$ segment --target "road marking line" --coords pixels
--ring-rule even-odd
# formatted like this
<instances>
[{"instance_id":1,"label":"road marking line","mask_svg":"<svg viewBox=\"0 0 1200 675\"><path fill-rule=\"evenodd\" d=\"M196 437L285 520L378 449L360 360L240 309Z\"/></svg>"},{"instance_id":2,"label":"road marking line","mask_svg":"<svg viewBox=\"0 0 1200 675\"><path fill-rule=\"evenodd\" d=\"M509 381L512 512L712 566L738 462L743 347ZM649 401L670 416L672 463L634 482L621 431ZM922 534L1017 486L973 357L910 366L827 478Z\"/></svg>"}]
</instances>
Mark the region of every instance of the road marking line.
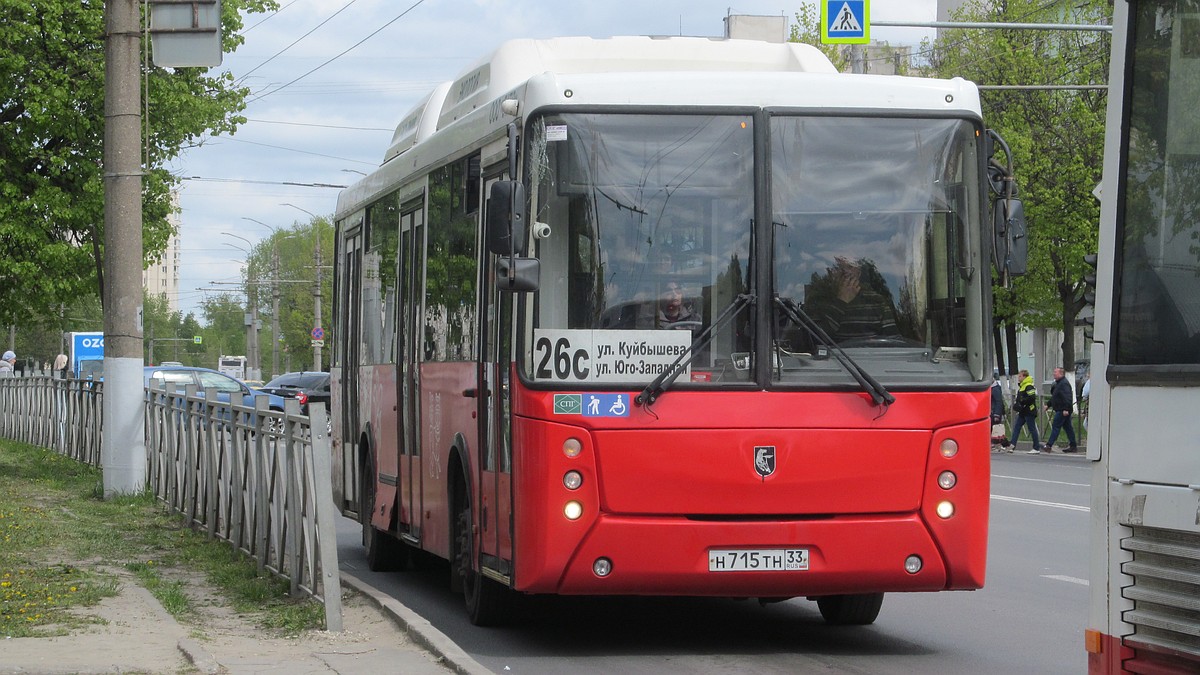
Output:
<instances>
[{"instance_id":1,"label":"road marking line","mask_svg":"<svg viewBox=\"0 0 1200 675\"><path fill-rule=\"evenodd\" d=\"M1044 479L1030 478L996 474L992 474L992 478L1001 478L1022 481L1037 482L1077 487L1090 487L1090 484L1083 484L1061 481L1056 481Z\"/></svg>"},{"instance_id":2,"label":"road marking line","mask_svg":"<svg viewBox=\"0 0 1200 675\"><path fill-rule=\"evenodd\" d=\"M1089 580L1063 575L1041 575L1043 578L1071 583L1086 586L1090 586Z\"/></svg>"},{"instance_id":3,"label":"road marking line","mask_svg":"<svg viewBox=\"0 0 1200 675\"><path fill-rule=\"evenodd\" d=\"M1039 506L1043 506L1083 512L1090 512L1090 507L1068 504L1029 499L1019 498L993 494L989 496L993 499L1003 501L1008 501Z\"/></svg>"}]
</instances>

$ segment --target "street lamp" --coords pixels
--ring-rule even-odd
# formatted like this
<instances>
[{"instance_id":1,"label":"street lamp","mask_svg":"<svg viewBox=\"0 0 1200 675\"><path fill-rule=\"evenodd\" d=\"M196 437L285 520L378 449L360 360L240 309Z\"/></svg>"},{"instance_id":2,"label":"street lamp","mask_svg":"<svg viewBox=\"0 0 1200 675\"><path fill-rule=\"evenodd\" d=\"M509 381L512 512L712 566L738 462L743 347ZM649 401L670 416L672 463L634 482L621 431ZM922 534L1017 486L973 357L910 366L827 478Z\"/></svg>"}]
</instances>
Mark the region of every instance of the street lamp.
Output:
<instances>
[{"instance_id":1,"label":"street lamp","mask_svg":"<svg viewBox=\"0 0 1200 675\"><path fill-rule=\"evenodd\" d=\"M320 235L317 224L320 217L308 210L290 203L281 203L280 205L291 207L306 213L314 219L313 226L313 231L315 243L314 254L316 272L315 276L314 301L314 324L312 332L313 338L313 371L322 371L322 350L323 338L318 340L317 335L323 335L321 299L321 267L322 263L320 249Z\"/></svg>"},{"instance_id":2,"label":"street lamp","mask_svg":"<svg viewBox=\"0 0 1200 675\"><path fill-rule=\"evenodd\" d=\"M249 262L249 258L254 245L251 241L238 235L226 232L220 234L241 240L247 243L252 249L245 249L240 246L227 242L222 242L226 245L245 252L247 256L246 267L247 280L246 287L248 314L246 321L247 331L247 359L251 373L247 374L249 379L261 379L261 371L258 346L258 324L255 282L253 275L253 269Z\"/></svg>"},{"instance_id":3,"label":"street lamp","mask_svg":"<svg viewBox=\"0 0 1200 675\"><path fill-rule=\"evenodd\" d=\"M279 361L278 346L281 337L279 323L279 301L280 297L279 278L279 248L278 239L294 236L295 233L280 234L280 230L261 221L250 217L242 217L242 219L259 224L273 232L271 237L273 257L271 287L272 291L272 367L271 374L272 378L279 376Z\"/></svg>"}]
</instances>

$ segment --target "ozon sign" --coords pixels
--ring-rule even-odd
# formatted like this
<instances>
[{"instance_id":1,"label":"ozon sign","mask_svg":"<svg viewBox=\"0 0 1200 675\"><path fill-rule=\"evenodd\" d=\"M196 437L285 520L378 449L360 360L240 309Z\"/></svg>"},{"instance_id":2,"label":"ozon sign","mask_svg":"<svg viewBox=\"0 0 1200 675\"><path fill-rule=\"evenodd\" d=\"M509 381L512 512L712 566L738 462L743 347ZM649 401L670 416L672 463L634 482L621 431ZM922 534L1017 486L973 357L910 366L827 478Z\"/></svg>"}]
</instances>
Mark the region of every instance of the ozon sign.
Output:
<instances>
[{"instance_id":1,"label":"ozon sign","mask_svg":"<svg viewBox=\"0 0 1200 675\"><path fill-rule=\"evenodd\" d=\"M86 369L90 372L97 370L104 357L104 334L100 332L78 332L71 334L71 356L70 360L72 372L79 377ZM85 369L84 362L93 362Z\"/></svg>"}]
</instances>

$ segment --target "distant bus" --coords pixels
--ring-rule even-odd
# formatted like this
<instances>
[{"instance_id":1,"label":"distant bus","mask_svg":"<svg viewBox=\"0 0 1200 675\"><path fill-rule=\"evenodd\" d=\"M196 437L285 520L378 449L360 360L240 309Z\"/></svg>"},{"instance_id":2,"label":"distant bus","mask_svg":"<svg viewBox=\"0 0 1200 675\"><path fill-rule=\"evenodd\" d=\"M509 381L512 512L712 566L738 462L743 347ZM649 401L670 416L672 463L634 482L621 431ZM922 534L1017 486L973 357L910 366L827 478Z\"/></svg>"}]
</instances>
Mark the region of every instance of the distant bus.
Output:
<instances>
[{"instance_id":1,"label":"distant bus","mask_svg":"<svg viewBox=\"0 0 1200 675\"><path fill-rule=\"evenodd\" d=\"M429 97L401 121L380 168L341 193L338 201L332 410L335 502L360 520L371 568L395 567L415 548L451 561L450 587L463 591L471 621L500 623L515 593L578 595L689 595L813 599L831 624L870 624L888 592L978 589L984 584L989 511L992 249L1009 261L1006 234L992 231L987 163L996 137L983 127L977 88L968 81L841 75L818 50L808 45L686 38L515 40Z\"/></svg>"},{"instance_id":2,"label":"distant bus","mask_svg":"<svg viewBox=\"0 0 1200 675\"><path fill-rule=\"evenodd\" d=\"M218 367L218 371L225 374L240 380L244 380L246 375L246 368L247 358L244 356L229 356L223 355L219 357Z\"/></svg>"},{"instance_id":3,"label":"distant bus","mask_svg":"<svg viewBox=\"0 0 1200 675\"><path fill-rule=\"evenodd\" d=\"M1200 120L1200 9L1195 2L1179 0L1116 1L1114 7L1094 319L1087 452L1092 463L1090 606L1085 641L1091 673L1200 673L1200 438L1195 417L1200 407Z\"/></svg>"}]
</instances>

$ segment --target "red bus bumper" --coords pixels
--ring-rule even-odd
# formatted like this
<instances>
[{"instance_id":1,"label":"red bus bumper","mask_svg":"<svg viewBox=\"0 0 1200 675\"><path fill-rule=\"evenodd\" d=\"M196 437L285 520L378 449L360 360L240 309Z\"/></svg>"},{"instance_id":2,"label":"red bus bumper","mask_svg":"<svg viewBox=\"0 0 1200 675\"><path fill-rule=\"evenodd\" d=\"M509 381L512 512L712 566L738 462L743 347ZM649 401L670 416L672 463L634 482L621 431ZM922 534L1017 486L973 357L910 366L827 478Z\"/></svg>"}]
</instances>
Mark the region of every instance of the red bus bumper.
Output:
<instances>
[{"instance_id":1,"label":"red bus bumper","mask_svg":"<svg viewBox=\"0 0 1200 675\"><path fill-rule=\"evenodd\" d=\"M764 522L706 522L684 519L600 516L559 578L551 575L524 579L530 583L519 585L519 590L538 593L610 595L677 595L737 597L787 597L851 593L946 590L948 574L934 541L918 515L838 518L829 519ZM805 548L809 551L809 569L793 571L709 571L709 551L716 549L785 549ZM597 576L592 565L600 557L611 561L611 573L604 577ZM923 567L916 573L906 572L905 560L914 555L919 556Z\"/></svg>"}]
</instances>

